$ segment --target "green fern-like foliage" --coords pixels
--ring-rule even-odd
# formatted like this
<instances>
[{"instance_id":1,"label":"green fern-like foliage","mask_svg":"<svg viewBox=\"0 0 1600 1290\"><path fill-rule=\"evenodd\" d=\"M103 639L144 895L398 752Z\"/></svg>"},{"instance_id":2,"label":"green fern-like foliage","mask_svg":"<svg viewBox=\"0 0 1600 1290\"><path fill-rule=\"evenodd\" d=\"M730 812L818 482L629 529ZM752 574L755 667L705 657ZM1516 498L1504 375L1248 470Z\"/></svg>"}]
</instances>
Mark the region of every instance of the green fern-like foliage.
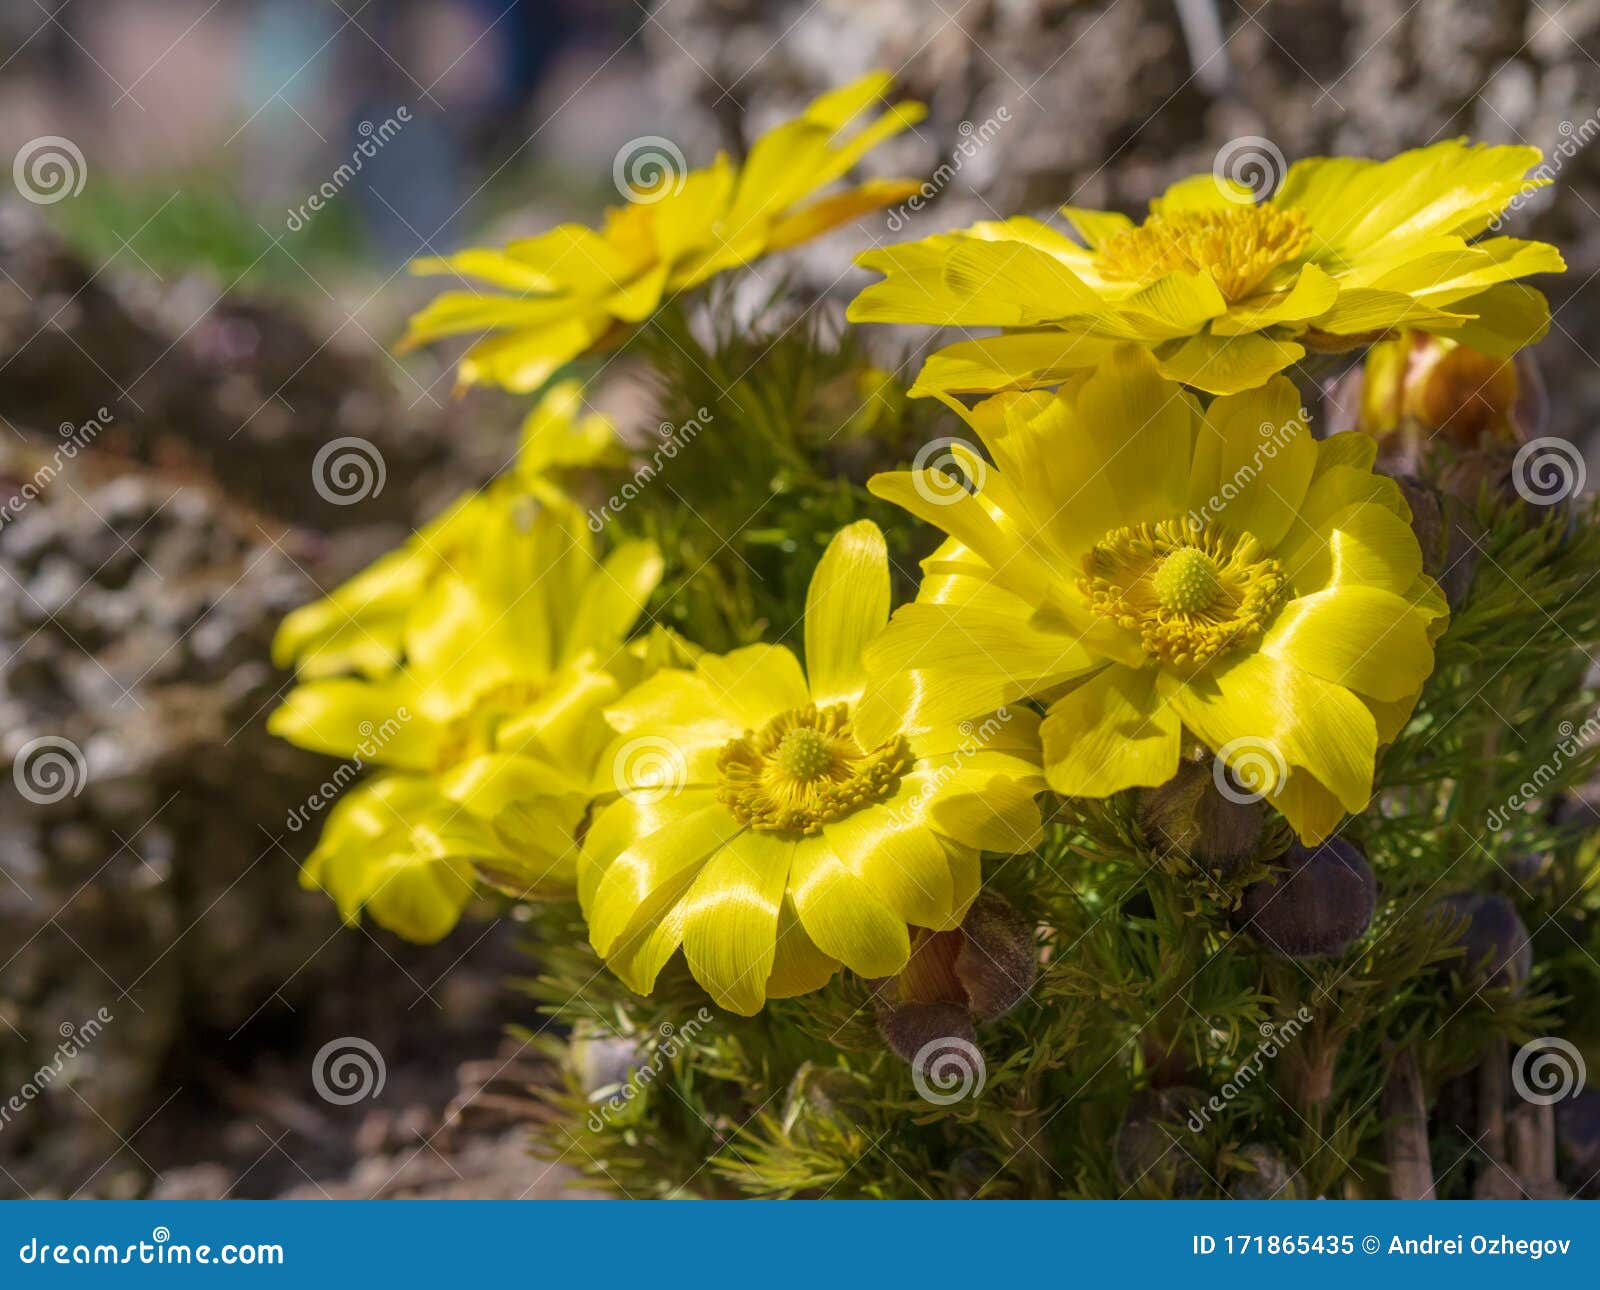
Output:
<instances>
[{"instance_id":1,"label":"green fern-like foliage","mask_svg":"<svg viewBox=\"0 0 1600 1290\"><path fill-rule=\"evenodd\" d=\"M588 1185L631 1196L869 1197L1388 1196L1396 1185L1389 1142L1398 1065L1419 1070L1429 1111L1423 1124L1439 1195L1468 1196L1484 1167L1477 1106L1457 1096L1493 1054L1537 1036L1562 1035L1600 1064L1594 1009L1600 928L1595 849L1572 800L1600 759L1590 661L1600 643L1600 523L1593 511L1575 515L1484 495L1471 518L1471 588L1437 647L1437 667L1408 726L1380 758L1373 806L1341 834L1365 853L1379 881L1372 927L1342 955L1301 961L1268 955L1232 923L1243 890L1289 842L1281 822L1269 824L1252 860L1222 873L1156 842L1141 795L1054 803L1042 846L1025 856L988 858L985 883L1035 924L1042 973L1019 1007L980 1029L983 1086L953 1101L929 1100L877 1031L869 984L843 975L823 991L741 1018L716 1010L677 960L648 999L629 993L589 948L575 904L533 908L527 949L536 969L521 985L548 1020L526 1039L564 1073L561 1087L544 1090L537 1150L576 1169ZM704 423L692 448L613 517L621 534L653 536L669 559L653 614L708 649L792 637L814 561L837 526L867 516L885 529L905 597L933 535L865 493L867 474L909 460L923 443L960 429L931 401L910 401L846 336L770 318L703 338L680 314L667 313L639 341L655 370L663 424ZM1532 934L1533 975L1522 989L1485 984L1454 943L1461 927L1438 903L1454 891L1508 896Z\"/></svg>"}]
</instances>

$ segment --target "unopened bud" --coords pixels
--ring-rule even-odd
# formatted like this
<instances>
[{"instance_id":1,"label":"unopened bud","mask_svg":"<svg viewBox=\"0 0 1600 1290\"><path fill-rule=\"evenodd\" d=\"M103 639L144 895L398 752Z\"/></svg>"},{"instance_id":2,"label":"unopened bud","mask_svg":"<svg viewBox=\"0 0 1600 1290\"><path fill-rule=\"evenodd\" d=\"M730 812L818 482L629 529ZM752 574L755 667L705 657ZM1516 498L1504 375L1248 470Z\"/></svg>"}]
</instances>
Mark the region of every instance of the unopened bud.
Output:
<instances>
[{"instance_id":1,"label":"unopened bud","mask_svg":"<svg viewBox=\"0 0 1600 1290\"><path fill-rule=\"evenodd\" d=\"M905 968L895 977L877 983L877 998L893 1003L950 1004L962 1006L982 1021L997 1018L1014 1007L1034 984L1038 968L1033 926L1000 897L985 891L975 899L958 930L937 932L914 928L912 952Z\"/></svg>"},{"instance_id":2,"label":"unopened bud","mask_svg":"<svg viewBox=\"0 0 1600 1290\"><path fill-rule=\"evenodd\" d=\"M1263 1200L1294 1199L1293 1175L1283 1157L1271 1148L1259 1143L1249 1143L1240 1147L1236 1153L1243 1165L1230 1177L1229 1192L1234 1200Z\"/></svg>"},{"instance_id":3,"label":"unopened bud","mask_svg":"<svg viewBox=\"0 0 1600 1290\"><path fill-rule=\"evenodd\" d=\"M1377 887L1373 871L1361 853L1351 844L1335 837L1312 849L1295 843L1274 867L1274 875L1246 887L1234 919L1234 925L1272 953L1294 958L1341 954L1367 931L1375 912Z\"/></svg>"},{"instance_id":4,"label":"unopened bud","mask_svg":"<svg viewBox=\"0 0 1600 1290\"><path fill-rule=\"evenodd\" d=\"M1548 411L1543 386L1532 356L1524 350L1514 358L1496 357L1444 337L1404 330L1372 346L1358 371L1351 374L1329 395L1340 429L1352 428L1376 437L1380 445L1380 460L1391 473L1415 471L1441 447L1460 454L1499 444L1514 447L1541 434Z\"/></svg>"},{"instance_id":5,"label":"unopened bud","mask_svg":"<svg viewBox=\"0 0 1600 1290\"><path fill-rule=\"evenodd\" d=\"M1144 1089L1134 1095L1119 1127L1113 1151L1118 1182L1128 1191L1148 1182L1164 1194L1179 1198L1198 1194L1202 1185L1202 1173L1192 1154L1199 1139L1184 1126L1192 1108L1206 1101L1206 1093L1190 1086L1177 1086L1165 1089Z\"/></svg>"},{"instance_id":6,"label":"unopened bud","mask_svg":"<svg viewBox=\"0 0 1600 1290\"><path fill-rule=\"evenodd\" d=\"M1600 1089L1586 1088L1574 1097L1558 1103L1556 1109L1556 1129L1559 1176L1577 1195L1600 1196Z\"/></svg>"},{"instance_id":7,"label":"unopened bud","mask_svg":"<svg viewBox=\"0 0 1600 1290\"><path fill-rule=\"evenodd\" d=\"M880 1002L876 1018L879 1031L894 1053L908 1063L914 1062L921 1053L925 1065L924 1078L930 1078L933 1072L926 1068L938 1055L940 1041L954 1039L974 1043L976 1035L971 1014L964 1005L947 1003L904 1003Z\"/></svg>"},{"instance_id":8,"label":"unopened bud","mask_svg":"<svg viewBox=\"0 0 1600 1290\"><path fill-rule=\"evenodd\" d=\"M861 1095L863 1087L859 1077L839 1067L820 1066L808 1061L801 1063L790 1082L785 1095L782 1124L786 1134L803 1144L828 1139L831 1127L850 1122L850 1117L842 1108Z\"/></svg>"},{"instance_id":9,"label":"unopened bud","mask_svg":"<svg viewBox=\"0 0 1600 1290\"><path fill-rule=\"evenodd\" d=\"M965 991L968 1010L979 1020L993 1020L1010 1011L1029 992L1038 975L1038 959L1033 926L1000 897L985 892L978 896L960 927L962 942L955 960L955 974Z\"/></svg>"},{"instance_id":10,"label":"unopened bud","mask_svg":"<svg viewBox=\"0 0 1600 1290\"><path fill-rule=\"evenodd\" d=\"M1507 987L1519 993L1528 980L1532 967L1532 951L1530 934L1511 902L1503 896L1493 893L1457 892L1445 896L1436 903L1435 910L1463 924L1455 939L1463 950L1463 956L1449 961L1446 967L1458 972L1474 986Z\"/></svg>"},{"instance_id":11,"label":"unopened bud","mask_svg":"<svg viewBox=\"0 0 1600 1290\"><path fill-rule=\"evenodd\" d=\"M1411 524L1421 549L1424 571L1438 582L1451 609L1458 609L1465 600L1478 563L1479 549L1473 537L1482 531L1470 509L1456 497L1443 494L1410 474L1395 474L1395 479L1411 511Z\"/></svg>"},{"instance_id":12,"label":"unopened bud","mask_svg":"<svg viewBox=\"0 0 1600 1290\"><path fill-rule=\"evenodd\" d=\"M1249 800L1249 794L1224 795L1216 783L1213 760L1183 761L1174 777L1160 787L1143 790L1140 795L1140 823L1147 842L1163 854L1184 856L1207 868L1224 874L1254 858L1264 830L1265 814L1261 800Z\"/></svg>"}]
</instances>

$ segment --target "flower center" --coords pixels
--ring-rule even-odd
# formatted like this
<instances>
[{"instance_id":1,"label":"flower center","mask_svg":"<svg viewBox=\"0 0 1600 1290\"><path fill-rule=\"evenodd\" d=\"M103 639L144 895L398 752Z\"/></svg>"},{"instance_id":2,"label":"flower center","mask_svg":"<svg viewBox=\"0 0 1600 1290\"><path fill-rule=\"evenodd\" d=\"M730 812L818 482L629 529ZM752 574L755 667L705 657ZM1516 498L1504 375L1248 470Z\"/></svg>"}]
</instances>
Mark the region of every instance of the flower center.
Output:
<instances>
[{"instance_id":1,"label":"flower center","mask_svg":"<svg viewBox=\"0 0 1600 1290\"><path fill-rule=\"evenodd\" d=\"M845 703L819 709L812 704L780 714L761 728L729 741L718 758L720 778L716 797L744 826L760 831L818 833L822 826L888 797L915 762L905 738L898 736L867 752L855 740Z\"/></svg>"},{"instance_id":2,"label":"flower center","mask_svg":"<svg viewBox=\"0 0 1600 1290\"><path fill-rule=\"evenodd\" d=\"M1265 556L1257 539L1187 517L1112 530L1086 554L1079 586L1095 612L1138 634L1148 656L1182 668L1198 668L1259 638L1287 594L1288 578L1278 560Z\"/></svg>"},{"instance_id":3,"label":"flower center","mask_svg":"<svg viewBox=\"0 0 1600 1290\"><path fill-rule=\"evenodd\" d=\"M1180 547L1162 560L1153 577L1153 587L1157 602L1161 609L1174 612L1197 613L1209 609L1223 592L1215 559L1198 547Z\"/></svg>"},{"instance_id":4,"label":"flower center","mask_svg":"<svg viewBox=\"0 0 1600 1290\"><path fill-rule=\"evenodd\" d=\"M1146 286L1173 272L1207 273L1230 304L1247 298L1273 270L1298 258L1310 240L1311 231L1303 213L1262 204L1151 215L1142 225L1122 231L1102 243L1097 250L1098 267L1104 276Z\"/></svg>"},{"instance_id":5,"label":"flower center","mask_svg":"<svg viewBox=\"0 0 1600 1290\"><path fill-rule=\"evenodd\" d=\"M443 773L472 758L493 751L496 730L502 720L528 707L542 697L543 685L533 681L501 682L477 695L469 709L449 722L436 754L435 773Z\"/></svg>"}]
</instances>

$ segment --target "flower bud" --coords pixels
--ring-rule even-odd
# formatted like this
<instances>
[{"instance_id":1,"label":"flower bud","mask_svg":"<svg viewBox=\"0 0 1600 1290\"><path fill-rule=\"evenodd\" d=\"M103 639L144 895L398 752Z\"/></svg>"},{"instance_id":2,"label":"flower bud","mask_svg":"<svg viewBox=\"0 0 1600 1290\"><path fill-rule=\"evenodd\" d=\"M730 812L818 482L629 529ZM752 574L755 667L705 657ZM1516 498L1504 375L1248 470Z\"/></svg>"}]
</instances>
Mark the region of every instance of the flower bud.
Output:
<instances>
[{"instance_id":1,"label":"flower bud","mask_svg":"<svg viewBox=\"0 0 1600 1290\"><path fill-rule=\"evenodd\" d=\"M1118 1131L1113 1151L1117 1181L1129 1192L1145 1181L1178 1198L1193 1196L1201 1191L1203 1174L1192 1155L1197 1139L1185 1126L1190 1107L1204 1102L1207 1094L1190 1086L1176 1086L1165 1089L1144 1089L1133 1095Z\"/></svg>"},{"instance_id":2,"label":"flower bud","mask_svg":"<svg viewBox=\"0 0 1600 1290\"><path fill-rule=\"evenodd\" d=\"M1184 856L1209 869L1223 874L1253 859L1263 835L1265 814L1261 800L1235 800L1223 795L1214 779L1214 760L1182 762L1176 775L1164 785L1140 792L1140 823L1147 843L1163 854Z\"/></svg>"},{"instance_id":3,"label":"flower bud","mask_svg":"<svg viewBox=\"0 0 1600 1290\"><path fill-rule=\"evenodd\" d=\"M1413 471L1440 446L1461 454L1494 445L1517 445L1542 433L1548 410L1541 379L1531 354L1524 350L1514 358L1492 356L1450 339L1418 332L1404 331L1371 347L1362 366L1330 395L1338 428L1351 428L1373 435L1380 442L1380 460L1397 471Z\"/></svg>"},{"instance_id":4,"label":"flower bud","mask_svg":"<svg viewBox=\"0 0 1600 1290\"><path fill-rule=\"evenodd\" d=\"M1395 474L1395 479L1411 511L1411 523L1422 553L1424 571L1439 583L1451 608L1456 610L1464 602L1478 564L1479 550L1474 538L1482 529L1471 512L1458 498L1443 494L1410 474Z\"/></svg>"},{"instance_id":5,"label":"flower bud","mask_svg":"<svg viewBox=\"0 0 1600 1290\"><path fill-rule=\"evenodd\" d=\"M879 997L892 1003L947 1003L962 1006L980 1020L992 1020L1005 1014L1025 996L1037 977L1038 966L1033 927L1001 897L985 891L975 899L958 930L938 932L914 928L911 957L899 976L880 984Z\"/></svg>"},{"instance_id":6,"label":"flower bud","mask_svg":"<svg viewBox=\"0 0 1600 1290\"><path fill-rule=\"evenodd\" d=\"M1294 1199L1293 1175L1283 1157L1271 1148L1261 1143L1246 1143L1236 1153L1244 1166L1236 1170L1229 1184L1229 1193L1235 1200L1261 1200Z\"/></svg>"},{"instance_id":7,"label":"flower bud","mask_svg":"<svg viewBox=\"0 0 1600 1290\"><path fill-rule=\"evenodd\" d=\"M947 1171L951 1182L952 1198L957 1199L971 1199L977 1196L985 1186L994 1181L1003 1171L989 1153L975 1148L968 1148L959 1152L952 1160Z\"/></svg>"},{"instance_id":8,"label":"flower bud","mask_svg":"<svg viewBox=\"0 0 1600 1290\"><path fill-rule=\"evenodd\" d=\"M1018 1004L1037 980L1038 960L1033 926L1000 897L985 892L976 899L961 925L961 945L954 962L955 974L965 990L967 1007L978 1020L992 1020L1005 1014Z\"/></svg>"},{"instance_id":9,"label":"flower bud","mask_svg":"<svg viewBox=\"0 0 1600 1290\"><path fill-rule=\"evenodd\" d=\"M800 1064L786 1089L782 1121L785 1132L798 1142L809 1143L839 1136L837 1130L830 1135L830 1126L853 1123L849 1113L841 1109L862 1095L863 1085L859 1077L839 1067L820 1066L808 1061Z\"/></svg>"},{"instance_id":10,"label":"flower bud","mask_svg":"<svg viewBox=\"0 0 1600 1290\"><path fill-rule=\"evenodd\" d=\"M895 1053L910 1062L931 1040L954 1037L970 1042L975 1038L974 1022L994 1020L1012 1009L1027 993L1037 979L1038 961L1033 926L1000 897L985 891L975 899L958 930L938 932L914 928L912 953L905 968L896 977L873 982L878 1029Z\"/></svg>"},{"instance_id":11,"label":"flower bud","mask_svg":"<svg viewBox=\"0 0 1600 1290\"><path fill-rule=\"evenodd\" d=\"M1246 887L1234 919L1235 929L1245 932L1271 953L1296 958L1341 954L1366 932L1375 913L1377 887L1373 871L1361 853L1351 844L1335 837L1312 849L1295 843L1276 864L1274 875Z\"/></svg>"},{"instance_id":12,"label":"flower bud","mask_svg":"<svg viewBox=\"0 0 1600 1290\"><path fill-rule=\"evenodd\" d=\"M1561 1101L1556 1108L1556 1128L1559 1176L1577 1195L1600 1196L1600 1089L1586 1088L1575 1097Z\"/></svg>"},{"instance_id":13,"label":"flower bud","mask_svg":"<svg viewBox=\"0 0 1600 1290\"><path fill-rule=\"evenodd\" d=\"M912 1064L921 1053L924 1061L923 1078L931 1078L930 1064L938 1055L939 1041L957 1039L973 1045L976 1037L972 1016L963 1005L950 1003L904 1003L880 1002L876 1016L878 1030L894 1053L904 1061Z\"/></svg>"},{"instance_id":14,"label":"flower bud","mask_svg":"<svg viewBox=\"0 0 1600 1290\"><path fill-rule=\"evenodd\" d=\"M1460 974L1474 986L1507 987L1519 993L1526 983L1532 968L1532 951L1530 935L1514 906L1506 897L1494 893L1458 892L1444 896L1433 907L1442 916L1464 924L1458 931L1455 942L1463 948L1464 956L1449 960L1445 967Z\"/></svg>"}]
</instances>

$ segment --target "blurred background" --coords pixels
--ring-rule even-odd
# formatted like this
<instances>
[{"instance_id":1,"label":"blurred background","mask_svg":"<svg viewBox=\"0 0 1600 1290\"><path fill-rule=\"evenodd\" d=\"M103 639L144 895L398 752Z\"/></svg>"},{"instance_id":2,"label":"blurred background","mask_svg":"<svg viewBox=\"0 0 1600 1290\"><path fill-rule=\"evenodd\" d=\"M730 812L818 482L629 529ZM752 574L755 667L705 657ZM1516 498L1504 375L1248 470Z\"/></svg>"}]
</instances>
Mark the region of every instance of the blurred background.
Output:
<instances>
[{"instance_id":1,"label":"blurred background","mask_svg":"<svg viewBox=\"0 0 1600 1290\"><path fill-rule=\"evenodd\" d=\"M1538 355L1553 397L1553 429L1584 443L1600 396L1600 319L1585 290L1600 261L1600 0L1112 0L17 0L0 10L0 204L0 743L8 759L51 755L63 778L44 792L0 779L0 1196L552 1195L565 1175L524 1155L525 1088L544 1076L505 1028L539 1021L506 979L526 970L513 918L476 920L426 950L370 928L342 929L327 899L297 890L295 869L315 838L292 815L337 767L265 737L264 718L287 681L268 658L277 619L394 545L414 523L506 464L524 404L497 393L452 397L451 352L393 355L404 320L435 288L404 273L406 259L600 218L619 153L642 136L664 136L699 166L857 73L885 65L932 108L928 121L872 156L874 173L940 177L924 209L870 217L788 257L791 289L837 311L863 280L845 268L857 249L1064 202L1136 209L1174 177L1208 169L1229 141L1258 136L1290 158L1327 150L1380 156L1453 134L1542 146L1557 180L1514 214L1504 231L1558 242L1572 271L1547 288L1556 320ZM317 448L348 434L378 445L387 477L359 508L335 505L310 486ZM331 1046L353 1035L376 1051L382 1087L352 1103L317 1078ZM641 398L620 369L596 397L626 420Z\"/></svg>"}]
</instances>

